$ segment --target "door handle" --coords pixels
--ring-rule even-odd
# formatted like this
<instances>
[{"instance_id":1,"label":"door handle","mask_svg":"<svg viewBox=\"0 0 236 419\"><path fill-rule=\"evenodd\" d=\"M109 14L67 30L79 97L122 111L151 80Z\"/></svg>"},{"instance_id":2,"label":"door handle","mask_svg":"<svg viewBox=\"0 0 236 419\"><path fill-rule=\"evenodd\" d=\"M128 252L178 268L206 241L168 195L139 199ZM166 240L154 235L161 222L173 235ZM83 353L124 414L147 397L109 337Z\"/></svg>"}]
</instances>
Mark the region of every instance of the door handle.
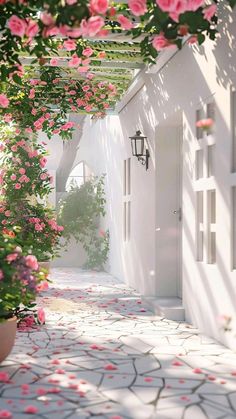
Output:
<instances>
[{"instance_id":1,"label":"door handle","mask_svg":"<svg viewBox=\"0 0 236 419\"><path fill-rule=\"evenodd\" d=\"M178 218L180 222L182 219L182 208L177 209L179 210L175 210L174 209L173 214L178 214Z\"/></svg>"}]
</instances>

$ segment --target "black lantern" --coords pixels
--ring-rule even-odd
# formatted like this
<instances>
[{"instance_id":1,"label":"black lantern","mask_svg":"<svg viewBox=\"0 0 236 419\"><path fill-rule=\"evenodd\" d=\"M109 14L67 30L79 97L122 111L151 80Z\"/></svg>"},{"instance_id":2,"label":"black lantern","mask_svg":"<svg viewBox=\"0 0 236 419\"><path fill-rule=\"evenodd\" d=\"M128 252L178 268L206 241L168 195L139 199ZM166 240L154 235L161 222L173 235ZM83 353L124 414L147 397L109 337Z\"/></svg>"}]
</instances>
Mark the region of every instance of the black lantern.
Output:
<instances>
[{"instance_id":1,"label":"black lantern","mask_svg":"<svg viewBox=\"0 0 236 419\"><path fill-rule=\"evenodd\" d=\"M138 130L134 136L128 138L130 138L131 139L132 155L138 158L138 162L139 160L143 166L144 164L146 167L146 171L148 168L148 162L150 155L149 150L145 147L145 143L147 139L147 137L143 136L139 130Z\"/></svg>"}]
</instances>

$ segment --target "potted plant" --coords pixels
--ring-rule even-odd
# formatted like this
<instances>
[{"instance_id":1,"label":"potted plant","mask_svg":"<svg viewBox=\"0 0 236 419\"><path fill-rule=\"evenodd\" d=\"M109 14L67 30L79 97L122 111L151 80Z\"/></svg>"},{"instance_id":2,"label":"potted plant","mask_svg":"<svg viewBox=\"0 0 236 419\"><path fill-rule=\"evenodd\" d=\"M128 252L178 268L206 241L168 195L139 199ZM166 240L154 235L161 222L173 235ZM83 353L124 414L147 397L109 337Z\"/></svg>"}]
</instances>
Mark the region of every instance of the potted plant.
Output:
<instances>
[{"instance_id":1,"label":"potted plant","mask_svg":"<svg viewBox=\"0 0 236 419\"><path fill-rule=\"evenodd\" d=\"M2 362L9 354L14 344L17 326L25 317L29 317L29 311L33 319L37 314L32 312L36 295L39 289L40 283L44 282L46 278L45 274L39 270L38 263L36 257L32 255L25 255L17 244L16 235L13 230L8 230L5 228L0 234L0 343L0 362Z\"/></svg>"}]
</instances>

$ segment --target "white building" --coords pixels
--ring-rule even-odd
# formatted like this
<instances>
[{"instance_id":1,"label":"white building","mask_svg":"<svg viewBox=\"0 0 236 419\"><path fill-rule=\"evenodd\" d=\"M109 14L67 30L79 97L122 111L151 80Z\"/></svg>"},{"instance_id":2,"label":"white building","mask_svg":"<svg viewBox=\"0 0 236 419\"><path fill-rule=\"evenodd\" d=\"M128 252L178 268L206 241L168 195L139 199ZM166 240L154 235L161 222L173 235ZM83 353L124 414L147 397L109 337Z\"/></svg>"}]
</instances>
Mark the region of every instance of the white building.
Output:
<instances>
[{"instance_id":1,"label":"white building","mask_svg":"<svg viewBox=\"0 0 236 419\"><path fill-rule=\"evenodd\" d=\"M187 44L180 52L166 51L157 61L156 65L141 72L118 107L116 115L110 115L103 120L95 121L86 116L83 128L77 135L81 137L73 167L83 160L96 175L106 173L107 213L105 225L110 231L110 251L108 271L137 289L145 296L154 297L149 300L153 305L159 297L178 297L182 299L186 319L206 333L232 347L236 348L236 338L233 333L223 331L218 321L218 316L227 315L233 317L232 326L236 327L236 128L236 14L225 10L218 42L206 41L203 47L192 47ZM150 157L148 170L132 155L129 137L139 130L146 136ZM196 129L196 120L210 116L215 120L212 132L208 135ZM179 308L164 312L171 316L181 318L183 310ZM175 305L177 301L169 299L169 303ZM156 304L164 303L158 299Z\"/></svg>"}]
</instances>

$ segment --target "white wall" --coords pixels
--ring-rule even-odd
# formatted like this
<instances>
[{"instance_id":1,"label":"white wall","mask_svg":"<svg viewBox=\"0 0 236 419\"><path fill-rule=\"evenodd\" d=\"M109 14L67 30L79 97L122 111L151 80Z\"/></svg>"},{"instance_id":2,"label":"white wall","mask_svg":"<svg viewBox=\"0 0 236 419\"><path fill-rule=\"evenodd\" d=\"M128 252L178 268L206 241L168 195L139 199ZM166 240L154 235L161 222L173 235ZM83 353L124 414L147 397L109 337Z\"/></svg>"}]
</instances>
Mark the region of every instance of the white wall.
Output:
<instances>
[{"instance_id":1,"label":"white wall","mask_svg":"<svg viewBox=\"0 0 236 419\"><path fill-rule=\"evenodd\" d=\"M134 286L142 293L148 295L157 295L164 268L156 265L156 256L157 248L165 245L164 240L156 244L156 230L160 225L156 212L158 196L156 177L158 159L155 150L158 146L158 129L164 125L171 125L175 119L175 115L181 115L183 134L183 191L182 266L183 298L187 319L197 325L200 329L233 347L235 343L231 334L224 334L219 328L217 317L223 314L231 315L235 319L236 286L235 288L236 272L231 270L231 185L236 183L235 175L231 175L232 136L230 114L230 85L236 86L235 40L236 35L235 14L224 12L224 24L227 28L215 44L208 40L202 48L185 46L156 74L146 74L144 86L117 116L109 116L101 121L94 122L87 118L76 161L85 160L96 174L107 173L106 188L108 201L106 223L111 233L110 272L114 275ZM216 263L211 265L204 262L196 262L195 214L196 206L196 190L202 187L210 187L216 190L216 234L217 240ZM215 177L195 183L195 151L200 145L195 136L195 125L196 111L200 105L214 98L216 106L216 122L215 127L216 157ZM139 128L148 138L151 155L151 164L147 172L133 156L131 160L131 238L129 243L124 243L122 235L122 202L123 160L131 156L129 136L133 134ZM160 177L160 182L166 182Z\"/></svg>"}]
</instances>

